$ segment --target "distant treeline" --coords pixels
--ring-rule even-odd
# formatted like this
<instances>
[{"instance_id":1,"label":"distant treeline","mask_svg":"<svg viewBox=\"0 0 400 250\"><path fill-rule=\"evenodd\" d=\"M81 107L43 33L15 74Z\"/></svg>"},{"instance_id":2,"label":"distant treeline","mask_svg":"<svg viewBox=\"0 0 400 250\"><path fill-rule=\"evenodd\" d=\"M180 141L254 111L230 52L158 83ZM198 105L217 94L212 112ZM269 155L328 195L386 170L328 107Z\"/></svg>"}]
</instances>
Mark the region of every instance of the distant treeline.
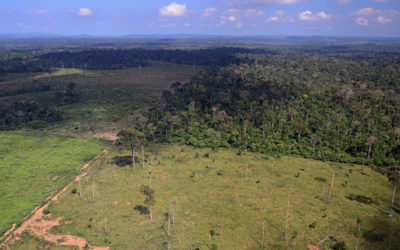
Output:
<instances>
[{"instance_id":1,"label":"distant treeline","mask_svg":"<svg viewBox=\"0 0 400 250\"><path fill-rule=\"evenodd\" d=\"M16 58L0 61L0 73L42 72L45 72L57 67L91 69L89 70L114 69L123 69L129 67L147 66L153 61L160 61L180 64L199 65L215 65L222 66L243 63L243 59L237 58L236 53L266 53L266 50L224 47L222 48L216 48L193 50L174 50L156 49L152 50L148 49L109 49L105 50L101 49L86 50L80 51L71 51L52 52L37 56L21 58Z\"/></svg>"}]
</instances>

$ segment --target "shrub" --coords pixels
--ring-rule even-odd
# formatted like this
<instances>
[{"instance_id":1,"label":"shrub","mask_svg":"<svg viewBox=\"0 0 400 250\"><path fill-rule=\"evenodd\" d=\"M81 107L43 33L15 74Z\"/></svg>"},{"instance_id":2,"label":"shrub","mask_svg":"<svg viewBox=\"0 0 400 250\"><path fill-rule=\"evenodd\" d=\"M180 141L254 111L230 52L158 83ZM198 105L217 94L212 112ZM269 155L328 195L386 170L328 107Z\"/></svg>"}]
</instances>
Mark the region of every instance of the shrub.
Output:
<instances>
[{"instance_id":1,"label":"shrub","mask_svg":"<svg viewBox=\"0 0 400 250\"><path fill-rule=\"evenodd\" d=\"M313 223L309 224L309 228L314 229L316 227L317 223L318 222L313 221L315 222L311 222Z\"/></svg>"},{"instance_id":2,"label":"shrub","mask_svg":"<svg viewBox=\"0 0 400 250\"><path fill-rule=\"evenodd\" d=\"M43 210L43 214L48 215L46 214L50 214L50 210L47 208Z\"/></svg>"},{"instance_id":3,"label":"shrub","mask_svg":"<svg viewBox=\"0 0 400 250\"><path fill-rule=\"evenodd\" d=\"M315 177L314 180L321 182L327 183L326 182L327 180L325 178L321 177Z\"/></svg>"},{"instance_id":4,"label":"shrub","mask_svg":"<svg viewBox=\"0 0 400 250\"><path fill-rule=\"evenodd\" d=\"M148 207L143 205L136 205L134 209L140 212L140 214L145 215L149 215L150 213L150 211Z\"/></svg>"},{"instance_id":5,"label":"shrub","mask_svg":"<svg viewBox=\"0 0 400 250\"><path fill-rule=\"evenodd\" d=\"M361 203L369 205L370 204L374 203L373 199L369 197L367 197L362 195L350 194L350 195L346 197L348 199L353 201L354 200L355 200Z\"/></svg>"},{"instance_id":6,"label":"shrub","mask_svg":"<svg viewBox=\"0 0 400 250\"><path fill-rule=\"evenodd\" d=\"M333 250L344 250L348 249L345 242L343 241L338 241L340 242L336 242L332 247Z\"/></svg>"},{"instance_id":7,"label":"shrub","mask_svg":"<svg viewBox=\"0 0 400 250\"><path fill-rule=\"evenodd\" d=\"M77 189L75 188L71 190L72 195L73 194L76 194L77 193Z\"/></svg>"},{"instance_id":8,"label":"shrub","mask_svg":"<svg viewBox=\"0 0 400 250\"><path fill-rule=\"evenodd\" d=\"M119 167L129 166L132 165L132 160L131 156L115 156L113 159L114 164L118 166Z\"/></svg>"},{"instance_id":9,"label":"shrub","mask_svg":"<svg viewBox=\"0 0 400 250\"><path fill-rule=\"evenodd\" d=\"M217 175L222 176L223 175L223 171L221 170L220 169L217 173Z\"/></svg>"}]
</instances>

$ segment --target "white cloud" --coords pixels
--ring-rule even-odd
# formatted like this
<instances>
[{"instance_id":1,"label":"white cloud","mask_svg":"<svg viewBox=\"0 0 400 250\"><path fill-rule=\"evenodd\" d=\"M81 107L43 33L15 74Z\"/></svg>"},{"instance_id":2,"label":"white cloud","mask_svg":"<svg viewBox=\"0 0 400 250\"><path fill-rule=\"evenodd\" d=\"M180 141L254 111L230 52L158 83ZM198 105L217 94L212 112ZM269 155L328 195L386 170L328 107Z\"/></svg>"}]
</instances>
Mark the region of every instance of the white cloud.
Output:
<instances>
[{"instance_id":1,"label":"white cloud","mask_svg":"<svg viewBox=\"0 0 400 250\"><path fill-rule=\"evenodd\" d=\"M186 4L180 4L173 2L170 5L162 7L159 11L159 15L163 17L176 17L183 16L187 14Z\"/></svg>"},{"instance_id":2,"label":"white cloud","mask_svg":"<svg viewBox=\"0 0 400 250\"><path fill-rule=\"evenodd\" d=\"M356 19L356 23L359 25L366 26L368 25L368 20L366 18L360 17Z\"/></svg>"},{"instance_id":3,"label":"white cloud","mask_svg":"<svg viewBox=\"0 0 400 250\"><path fill-rule=\"evenodd\" d=\"M396 16L400 14L400 12L394 9L386 10L372 9L374 8L366 7L368 8L363 8L351 13L351 14L361 16L371 16L375 15L388 16Z\"/></svg>"},{"instance_id":4,"label":"white cloud","mask_svg":"<svg viewBox=\"0 0 400 250\"><path fill-rule=\"evenodd\" d=\"M287 17L285 12L281 10L276 10L274 14L271 15L264 21L269 22L275 22L279 21L282 22L286 22L291 20L288 16Z\"/></svg>"},{"instance_id":5,"label":"white cloud","mask_svg":"<svg viewBox=\"0 0 400 250\"><path fill-rule=\"evenodd\" d=\"M279 20L280 19L276 16L271 16L265 20L267 21L265 22L275 22Z\"/></svg>"},{"instance_id":6,"label":"white cloud","mask_svg":"<svg viewBox=\"0 0 400 250\"><path fill-rule=\"evenodd\" d=\"M244 14L247 17L261 16L265 14L262 11L254 9L249 9L245 11Z\"/></svg>"},{"instance_id":7,"label":"white cloud","mask_svg":"<svg viewBox=\"0 0 400 250\"><path fill-rule=\"evenodd\" d=\"M372 8L368 7L369 8L363 8L356 11L357 15L363 16L372 14L376 11Z\"/></svg>"},{"instance_id":8,"label":"white cloud","mask_svg":"<svg viewBox=\"0 0 400 250\"><path fill-rule=\"evenodd\" d=\"M375 20L379 23L384 24L392 22L392 20L388 18L382 17L384 16L380 16Z\"/></svg>"},{"instance_id":9,"label":"white cloud","mask_svg":"<svg viewBox=\"0 0 400 250\"><path fill-rule=\"evenodd\" d=\"M243 27L243 24L239 22L237 22L235 26L236 28L240 28L239 29Z\"/></svg>"},{"instance_id":10,"label":"white cloud","mask_svg":"<svg viewBox=\"0 0 400 250\"><path fill-rule=\"evenodd\" d=\"M236 21L236 17L235 16L231 16L227 19L230 19L228 20L232 22Z\"/></svg>"},{"instance_id":11,"label":"white cloud","mask_svg":"<svg viewBox=\"0 0 400 250\"><path fill-rule=\"evenodd\" d=\"M214 7L210 7L212 8L205 9L202 15L203 18L209 17L210 16L218 10Z\"/></svg>"},{"instance_id":12,"label":"white cloud","mask_svg":"<svg viewBox=\"0 0 400 250\"><path fill-rule=\"evenodd\" d=\"M376 22L382 24L384 24L392 22L392 18L396 17L396 16L400 15L400 12L394 9L386 10L372 9L374 8L366 7L368 8L363 8L349 14L354 15L359 17L356 19L356 23L360 25L364 25L365 26L369 24L369 22Z\"/></svg>"},{"instance_id":13,"label":"white cloud","mask_svg":"<svg viewBox=\"0 0 400 250\"><path fill-rule=\"evenodd\" d=\"M307 10L308 11L301 12L299 15L299 19L302 20L313 20L312 13L311 11Z\"/></svg>"},{"instance_id":14,"label":"white cloud","mask_svg":"<svg viewBox=\"0 0 400 250\"><path fill-rule=\"evenodd\" d=\"M94 11L88 8L81 8L77 11L77 15L82 16L90 16L94 14Z\"/></svg>"},{"instance_id":15,"label":"white cloud","mask_svg":"<svg viewBox=\"0 0 400 250\"><path fill-rule=\"evenodd\" d=\"M320 17L322 19L330 19L331 17L331 15L327 14L323 11L322 11L317 14L319 18Z\"/></svg>"},{"instance_id":16,"label":"white cloud","mask_svg":"<svg viewBox=\"0 0 400 250\"><path fill-rule=\"evenodd\" d=\"M32 9L27 12L31 14L36 14L40 15L44 14L49 13L50 10L48 9L42 9L34 10L36 9Z\"/></svg>"},{"instance_id":17,"label":"white cloud","mask_svg":"<svg viewBox=\"0 0 400 250\"><path fill-rule=\"evenodd\" d=\"M220 20L220 22L215 26L219 27L222 26L226 24L226 21L222 20Z\"/></svg>"},{"instance_id":18,"label":"white cloud","mask_svg":"<svg viewBox=\"0 0 400 250\"><path fill-rule=\"evenodd\" d=\"M299 13L299 19L303 21L313 21L322 20L326 20L331 18L331 15L326 13L323 11L316 13L318 14L313 14L311 11L307 10L306 11Z\"/></svg>"}]
</instances>

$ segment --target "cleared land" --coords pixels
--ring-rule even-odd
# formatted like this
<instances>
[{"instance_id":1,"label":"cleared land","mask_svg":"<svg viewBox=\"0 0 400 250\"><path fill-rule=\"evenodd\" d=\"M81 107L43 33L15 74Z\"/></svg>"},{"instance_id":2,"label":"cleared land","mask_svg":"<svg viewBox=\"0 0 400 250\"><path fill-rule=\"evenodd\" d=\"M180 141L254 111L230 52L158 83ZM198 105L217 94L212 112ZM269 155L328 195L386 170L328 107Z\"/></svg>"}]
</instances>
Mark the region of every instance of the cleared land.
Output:
<instances>
[{"instance_id":1,"label":"cleared land","mask_svg":"<svg viewBox=\"0 0 400 250\"><path fill-rule=\"evenodd\" d=\"M93 139L82 139L61 137L43 136L35 136L6 132L0 132L0 139L0 228L2 233L9 229L13 223L19 223L34 207L39 205L53 192L64 186L70 179L70 177L78 173L81 166L92 158L109 144L105 141Z\"/></svg>"},{"instance_id":2,"label":"cleared land","mask_svg":"<svg viewBox=\"0 0 400 250\"><path fill-rule=\"evenodd\" d=\"M146 67L130 68L122 70L92 70L70 69L55 69L53 73L19 74L10 74L6 76L6 81L0 83L0 93L15 93L0 97L0 105L11 105L15 102L20 101L28 102L32 100L38 100L43 103L53 100L56 92L64 91L71 82L76 84L75 90L79 101L73 104L60 107L65 120L52 125L42 130L43 134L63 135L95 138L113 139L120 129L129 126L135 118L134 112L138 110L142 111L159 101L163 91L169 89L171 84L177 81L183 83L188 81L200 71L203 67L187 65L179 65L168 63L153 62L151 66ZM41 86L50 86L47 91L33 91ZM41 133L35 129L34 133Z\"/></svg>"},{"instance_id":3,"label":"cleared land","mask_svg":"<svg viewBox=\"0 0 400 250\"><path fill-rule=\"evenodd\" d=\"M148 145L146 149L145 169L141 168L140 159L136 172L127 167L117 167L113 160L115 156L127 156L130 152L114 148L106 155L96 161L88 175L81 179L83 199L79 199L79 192L73 193L72 189L79 190L78 183L74 183L59 199L49 205L50 215L42 217L42 222L59 220L60 224L46 231L43 235L72 235L85 239L90 245L108 247L112 249L166 249L169 244L172 249L208 248L235 249L284 249L288 246L303 249L309 244L315 244L328 235L334 236L337 241L345 241L348 247L355 248L358 239L360 249L386 249L390 243L393 249L399 245L399 225L386 215L391 197L391 186L385 177L367 167L316 161L292 157L268 158L260 154L249 153L239 156L232 150L195 149L191 147L170 145ZM30 235L29 230L11 245L11 249L31 249L41 246L57 246L63 241L48 243ZM153 221L145 214L140 213L137 206L144 205L145 196L140 192L141 186L150 182L150 174L155 201L152 207ZM175 222L168 233L167 214L175 199ZM371 199L364 203L348 199L357 195ZM330 200L329 191L333 172L335 177ZM363 217L359 233L357 217ZM337 242L325 241L322 246L332 245ZM286 217L287 219L287 245L285 238ZM289 193L291 203L287 211ZM399 214L395 213L395 219L400 219Z\"/></svg>"}]
</instances>

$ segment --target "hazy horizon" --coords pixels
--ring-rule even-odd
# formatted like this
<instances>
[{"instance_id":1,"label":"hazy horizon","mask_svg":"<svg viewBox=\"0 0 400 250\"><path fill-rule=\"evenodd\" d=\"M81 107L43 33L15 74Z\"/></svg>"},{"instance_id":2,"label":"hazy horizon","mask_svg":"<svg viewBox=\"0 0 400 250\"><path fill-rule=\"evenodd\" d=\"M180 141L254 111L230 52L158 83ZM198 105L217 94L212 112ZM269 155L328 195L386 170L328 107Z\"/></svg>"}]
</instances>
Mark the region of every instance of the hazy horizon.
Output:
<instances>
[{"instance_id":1,"label":"hazy horizon","mask_svg":"<svg viewBox=\"0 0 400 250\"><path fill-rule=\"evenodd\" d=\"M240 36L313 36L336 37L400 37L400 2L396 0L325 0L321 1L313 0L238 0L234 1L216 0L197 1L191 0L132 1L128 0L102 1L89 0L84 2L75 0L69 1L56 1L44 0L28 2L20 0L4 2L0 5L0 35L11 34L23 35L36 34L67 36L91 35L95 36L158 35L211 35Z\"/></svg>"}]
</instances>

